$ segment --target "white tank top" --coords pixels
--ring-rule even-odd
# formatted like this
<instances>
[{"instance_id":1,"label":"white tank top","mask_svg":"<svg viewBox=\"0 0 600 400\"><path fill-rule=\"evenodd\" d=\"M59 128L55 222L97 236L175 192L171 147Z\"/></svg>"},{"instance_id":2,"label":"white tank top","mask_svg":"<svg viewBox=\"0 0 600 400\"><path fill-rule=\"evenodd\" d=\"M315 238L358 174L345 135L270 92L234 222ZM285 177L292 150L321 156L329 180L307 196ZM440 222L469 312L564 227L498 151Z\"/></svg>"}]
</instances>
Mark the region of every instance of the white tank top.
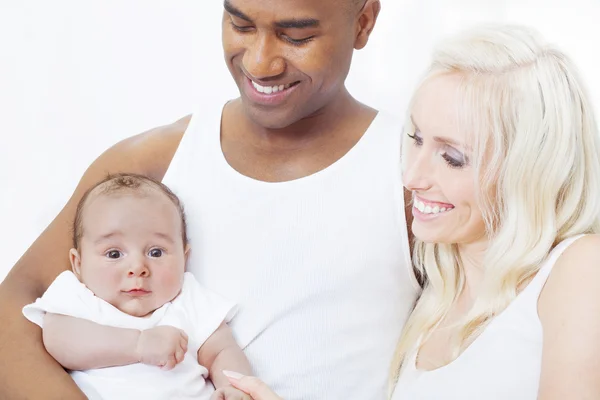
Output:
<instances>
[{"instance_id":1,"label":"white tank top","mask_svg":"<svg viewBox=\"0 0 600 400\"><path fill-rule=\"evenodd\" d=\"M267 183L244 176L232 168L225 159L220 146L220 127L222 104L214 104L193 117L163 181L180 197L185 207L192 250L188 268L202 284L239 304L239 310L230 325L238 342L244 349L256 374L287 400L339 399L380 400L385 397L388 373L394 346L418 293L418 286L412 274L405 219L400 167L401 122L390 116L380 113L357 144L342 158L322 171L301 179L278 183Z\"/></svg>"},{"instance_id":2,"label":"white tank top","mask_svg":"<svg viewBox=\"0 0 600 400\"><path fill-rule=\"evenodd\" d=\"M416 350L409 354L391 400L435 400L444 399L477 400L537 400L541 372L543 337L542 325L538 315L538 298L556 261L566 248L582 235L567 238L554 248L534 278L503 312L493 319L485 329L458 358L446 366L430 371L416 369Z\"/></svg>"}]
</instances>

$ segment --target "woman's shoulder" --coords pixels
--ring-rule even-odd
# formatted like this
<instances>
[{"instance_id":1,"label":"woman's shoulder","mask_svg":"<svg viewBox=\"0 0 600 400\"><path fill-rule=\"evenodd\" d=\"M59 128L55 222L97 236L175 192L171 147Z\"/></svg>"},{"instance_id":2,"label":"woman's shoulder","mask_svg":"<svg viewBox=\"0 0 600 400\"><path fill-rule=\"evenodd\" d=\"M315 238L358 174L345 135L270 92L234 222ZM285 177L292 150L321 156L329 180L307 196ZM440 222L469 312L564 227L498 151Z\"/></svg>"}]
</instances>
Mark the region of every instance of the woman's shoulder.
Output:
<instances>
[{"instance_id":1,"label":"woman's shoulder","mask_svg":"<svg viewBox=\"0 0 600 400\"><path fill-rule=\"evenodd\" d=\"M567 247L557 260L540 295L538 306L538 310L542 323L546 322L551 324L568 314L574 318L583 318L587 316L593 303L600 304L600 234L591 234L580 237Z\"/></svg>"},{"instance_id":2,"label":"woman's shoulder","mask_svg":"<svg viewBox=\"0 0 600 400\"><path fill-rule=\"evenodd\" d=\"M552 274L561 275L566 274L571 275L575 273L583 273L587 272L592 274L600 272L598 263L600 260L600 234L587 234L578 238L566 248L557 261ZM578 279L583 277L579 275Z\"/></svg>"}]
</instances>

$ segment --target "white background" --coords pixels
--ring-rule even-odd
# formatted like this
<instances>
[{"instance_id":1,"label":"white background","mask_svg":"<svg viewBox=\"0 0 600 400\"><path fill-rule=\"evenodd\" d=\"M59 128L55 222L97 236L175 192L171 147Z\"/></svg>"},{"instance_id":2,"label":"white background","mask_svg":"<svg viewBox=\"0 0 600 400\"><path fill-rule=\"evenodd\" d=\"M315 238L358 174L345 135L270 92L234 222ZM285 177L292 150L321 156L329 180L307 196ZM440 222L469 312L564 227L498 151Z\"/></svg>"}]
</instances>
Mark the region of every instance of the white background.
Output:
<instances>
[{"instance_id":1,"label":"white background","mask_svg":"<svg viewBox=\"0 0 600 400\"><path fill-rule=\"evenodd\" d=\"M103 151L117 141L155 126L169 123L191 112L201 104L209 102L216 92L224 92L233 99L237 93L222 59L220 37L222 0L0 0L0 255L0 280L64 205L86 167ZM588 83L596 109L600 111L600 48L597 41L600 36L600 0L382 0L383 10L371 41L366 49L356 54L348 83L352 94L372 106L402 115L413 86L427 65L432 45L442 36L479 22L514 22L534 26L574 58Z\"/></svg>"}]
</instances>

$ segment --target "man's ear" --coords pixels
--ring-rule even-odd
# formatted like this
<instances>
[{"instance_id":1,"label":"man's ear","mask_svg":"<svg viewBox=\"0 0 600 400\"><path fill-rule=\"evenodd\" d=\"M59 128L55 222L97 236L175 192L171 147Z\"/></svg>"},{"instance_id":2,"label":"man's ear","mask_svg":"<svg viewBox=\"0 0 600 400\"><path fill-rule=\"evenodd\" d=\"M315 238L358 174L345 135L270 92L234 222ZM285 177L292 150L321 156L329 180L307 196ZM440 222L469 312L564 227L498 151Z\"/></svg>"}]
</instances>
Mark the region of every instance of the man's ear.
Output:
<instances>
[{"instance_id":1,"label":"man's ear","mask_svg":"<svg viewBox=\"0 0 600 400\"><path fill-rule=\"evenodd\" d=\"M356 36L354 46L355 49L359 50L365 47L374 28L381 9L381 5L380 0L366 0L365 4L359 13Z\"/></svg>"},{"instance_id":2,"label":"man's ear","mask_svg":"<svg viewBox=\"0 0 600 400\"><path fill-rule=\"evenodd\" d=\"M79 280L81 280L81 257L77 249L73 248L69 251L70 260L73 273L76 275Z\"/></svg>"}]
</instances>

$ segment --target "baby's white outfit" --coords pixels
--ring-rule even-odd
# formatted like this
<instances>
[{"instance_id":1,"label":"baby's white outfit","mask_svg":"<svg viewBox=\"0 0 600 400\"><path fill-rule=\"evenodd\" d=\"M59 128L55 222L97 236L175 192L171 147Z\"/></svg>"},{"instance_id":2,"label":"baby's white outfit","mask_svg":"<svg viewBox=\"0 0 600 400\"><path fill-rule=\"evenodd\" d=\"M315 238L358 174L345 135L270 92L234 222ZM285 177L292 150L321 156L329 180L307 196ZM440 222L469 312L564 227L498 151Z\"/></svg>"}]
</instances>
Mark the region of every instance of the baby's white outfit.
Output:
<instances>
[{"instance_id":1,"label":"baby's white outfit","mask_svg":"<svg viewBox=\"0 0 600 400\"><path fill-rule=\"evenodd\" d=\"M162 325L169 325L183 330L189 337L187 352L183 361L170 371L164 371L159 367L139 363L130 365L69 372L80 388L90 400L103 399L107 400L130 399L192 399L199 400L208 399L214 390L212 383L205 381L209 371L198 363L197 353L202 344L207 340L223 321L229 322L235 312L235 305L218 294L209 290L198 283L191 273L186 272L181 292L173 301L165 304L147 317L134 317L119 310L107 302L97 297L68 270L58 276L40 299L22 309L26 318L43 328L44 313L60 314L85 319L99 324L116 327L143 330Z\"/></svg>"}]
</instances>

